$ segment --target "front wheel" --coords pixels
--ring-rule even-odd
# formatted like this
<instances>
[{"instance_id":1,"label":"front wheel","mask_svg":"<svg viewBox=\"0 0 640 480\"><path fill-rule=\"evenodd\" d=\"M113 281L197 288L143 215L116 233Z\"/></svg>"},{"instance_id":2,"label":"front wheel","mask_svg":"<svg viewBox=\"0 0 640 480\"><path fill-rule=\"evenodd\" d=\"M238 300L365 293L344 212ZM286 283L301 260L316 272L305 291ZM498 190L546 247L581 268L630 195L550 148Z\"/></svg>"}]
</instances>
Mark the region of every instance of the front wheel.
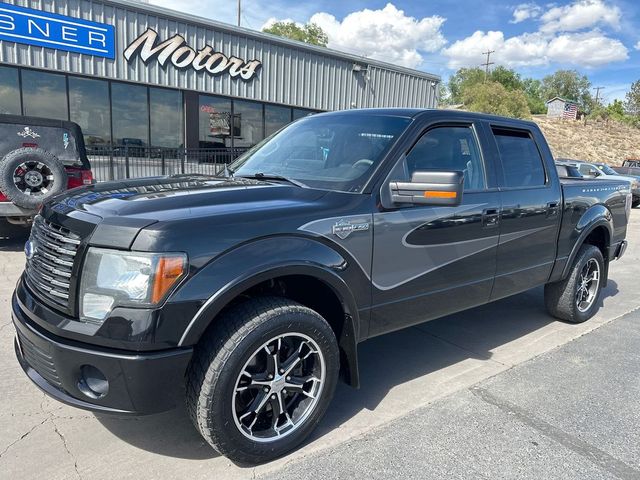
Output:
<instances>
[{"instance_id":1,"label":"front wheel","mask_svg":"<svg viewBox=\"0 0 640 480\"><path fill-rule=\"evenodd\" d=\"M548 312L555 317L574 323L581 323L592 317L598 309L598 301L604 280L604 259L600 249L593 245L583 244L574 261L570 272L567 278L561 281L547 284L544 291L545 297L545 302Z\"/></svg>"},{"instance_id":2,"label":"front wheel","mask_svg":"<svg viewBox=\"0 0 640 480\"><path fill-rule=\"evenodd\" d=\"M192 420L203 437L220 453L237 462L254 464L272 460L297 447L311 432L323 416L333 396L338 377L339 365L339 352L335 336L329 324L316 312L288 299L273 297L248 300L230 309L220 317L198 347L188 372L187 385L187 405Z\"/></svg>"}]
</instances>

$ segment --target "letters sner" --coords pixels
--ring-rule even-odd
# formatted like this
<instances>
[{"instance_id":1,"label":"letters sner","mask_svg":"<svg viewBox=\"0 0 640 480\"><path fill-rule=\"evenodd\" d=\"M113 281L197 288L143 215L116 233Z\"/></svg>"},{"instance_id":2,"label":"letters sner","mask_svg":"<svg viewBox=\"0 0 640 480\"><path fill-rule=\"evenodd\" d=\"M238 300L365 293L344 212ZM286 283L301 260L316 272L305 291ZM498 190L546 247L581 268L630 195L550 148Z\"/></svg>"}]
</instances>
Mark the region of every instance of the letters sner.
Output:
<instances>
[{"instance_id":1,"label":"letters sner","mask_svg":"<svg viewBox=\"0 0 640 480\"><path fill-rule=\"evenodd\" d=\"M231 77L239 77L246 81L251 79L257 72L262 63L258 60L246 61L234 56L228 57L220 52L215 52L211 46L206 45L197 52L186 44L185 38L178 34L160 43L156 43L159 34L152 29L147 29L124 50L124 57L128 62L139 49L139 56L145 63L157 56L158 63L164 66L169 59L171 64L180 69L191 67L198 72L204 69L213 75L217 75L227 71Z\"/></svg>"}]
</instances>

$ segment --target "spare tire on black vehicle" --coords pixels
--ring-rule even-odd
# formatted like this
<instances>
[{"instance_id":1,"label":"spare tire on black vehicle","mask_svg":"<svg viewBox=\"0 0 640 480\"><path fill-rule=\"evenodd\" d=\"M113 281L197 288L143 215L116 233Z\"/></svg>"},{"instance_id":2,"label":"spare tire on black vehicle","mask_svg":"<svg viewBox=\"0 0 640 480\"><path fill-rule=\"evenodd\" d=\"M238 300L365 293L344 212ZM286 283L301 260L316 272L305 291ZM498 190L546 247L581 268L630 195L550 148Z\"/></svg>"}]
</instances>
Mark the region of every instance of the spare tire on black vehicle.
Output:
<instances>
[{"instance_id":1,"label":"spare tire on black vehicle","mask_svg":"<svg viewBox=\"0 0 640 480\"><path fill-rule=\"evenodd\" d=\"M27 148L15 149L6 154L0 163L0 191L11 201L18 206L29 209L37 209L43 202L67 189L67 174L64 166L60 160L50 153L40 148Z\"/></svg>"}]
</instances>

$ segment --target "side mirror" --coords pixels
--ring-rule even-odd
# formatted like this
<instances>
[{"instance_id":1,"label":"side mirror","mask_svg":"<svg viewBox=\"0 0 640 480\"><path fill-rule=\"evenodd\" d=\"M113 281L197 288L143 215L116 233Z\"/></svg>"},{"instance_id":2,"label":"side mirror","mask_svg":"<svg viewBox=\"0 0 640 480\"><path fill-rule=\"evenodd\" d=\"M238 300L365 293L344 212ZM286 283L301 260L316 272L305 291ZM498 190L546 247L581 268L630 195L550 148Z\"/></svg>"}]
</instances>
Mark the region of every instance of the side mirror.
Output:
<instances>
[{"instance_id":1,"label":"side mirror","mask_svg":"<svg viewBox=\"0 0 640 480\"><path fill-rule=\"evenodd\" d=\"M461 171L415 171L412 176L410 182L390 181L391 198L394 203L404 203L430 205L451 206L456 206L460 204L462 200L464 181L464 173Z\"/></svg>"}]
</instances>

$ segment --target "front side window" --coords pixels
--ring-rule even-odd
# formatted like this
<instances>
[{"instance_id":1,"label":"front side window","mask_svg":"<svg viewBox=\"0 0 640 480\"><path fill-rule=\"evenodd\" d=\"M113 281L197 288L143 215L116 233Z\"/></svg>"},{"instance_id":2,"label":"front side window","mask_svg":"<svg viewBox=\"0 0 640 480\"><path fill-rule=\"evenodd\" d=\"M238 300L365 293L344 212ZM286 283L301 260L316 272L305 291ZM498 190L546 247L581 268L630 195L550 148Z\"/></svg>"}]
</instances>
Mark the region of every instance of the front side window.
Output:
<instances>
[{"instance_id":1,"label":"front side window","mask_svg":"<svg viewBox=\"0 0 640 480\"><path fill-rule=\"evenodd\" d=\"M533 139L528 131L520 130L502 129L494 128L493 132L497 145L502 165L504 176L505 186L514 188L523 187L537 187L546 185L546 177L544 168L542 158Z\"/></svg>"},{"instance_id":2,"label":"front side window","mask_svg":"<svg viewBox=\"0 0 640 480\"><path fill-rule=\"evenodd\" d=\"M64 75L28 70L22 70L22 81L24 109L24 114L28 116L34 116L62 120L68 120L68 111L66 81Z\"/></svg>"},{"instance_id":3,"label":"front side window","mask_svg":"<svg viewBox=\"0 0 640 480\"><path fill-rule=\"evenodd\" d=\"M406 169L409 179L416 170L460 171L464 172L464 190L480 190L486 188L484 169L479 147L472 129L466 127L440 127L430 130L421 137L406 157Z\"/></svg>"},{"instance_id":4,"label":"front side window","mask_svg":"<svg viewBox=\"0 0 640 480\"><path fill-rule=\"evenodd\" d=\"M359 192L369 179L374 171L396 140L411 122L409 118L395 116L351 114L331 114L308 117L293 123L275 135L267 139L238 159L231 167L237 176L252 176L257 173L277 175L296 180L311 187L351 192Z\"/></svg>"}]
</instances>

